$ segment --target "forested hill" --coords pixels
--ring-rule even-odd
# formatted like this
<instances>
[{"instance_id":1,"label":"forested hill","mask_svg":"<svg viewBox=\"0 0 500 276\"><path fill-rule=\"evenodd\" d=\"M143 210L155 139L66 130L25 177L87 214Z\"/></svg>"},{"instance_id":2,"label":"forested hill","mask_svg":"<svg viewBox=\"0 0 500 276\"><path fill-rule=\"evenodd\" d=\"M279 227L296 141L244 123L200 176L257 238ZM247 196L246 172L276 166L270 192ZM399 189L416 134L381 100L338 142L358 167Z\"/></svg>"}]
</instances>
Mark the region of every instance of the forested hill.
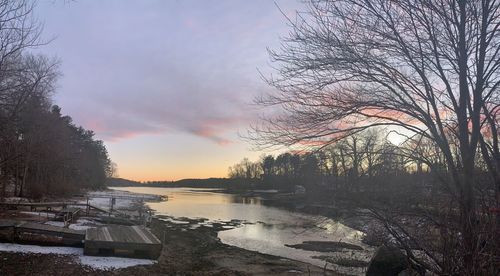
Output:
<instances>
[{"instance_id":1,"label":"forested hill","mask_svg":"<svg viewBox=\"0 0 500 276\"><path fill-rule=\"evenodd\" d=\"M53 104L53 96L56 92L56 80L61 73L58 68L59 61L48 58L42 55L34 55L30 50L46 44L40 40L42 26L37 23L32 14L32 7L27 1L3 1L1 6L0 45L0 196L39 197L69 193L82 189L93 189L103 187L106 178L112 174L113 167L103 142L94 138L94 132L75 124L70 116L62 115L60 107Z\"/></svg>"},{"instance_id":2,"label":"forested hill","mask_svg":"<svg viewBox=\"0 0 500 276\"><path fill-rule=\"evenodd\" d=\"M61 195L71 193L83 189L98 189L104 187L105 179L112 175L113 167L103 142L94 138L94 132L73 124L71 117L62 115L59 106L50 106L50 96L34 93L19 101L21 105L17 110L13 110L7 105L0 105L0 119L1 129L0 146L1 196L32 197L36 198L52 195ZM18 96L16 91L7 96L14 98Z\"/></svg>"},{"instance_id":3,"label":"forested hill","mask_svg":"<svg viewBox=\"0 0 500 276\"><path fill-rule=\"evenodd\" d=\"M143 186L145 185L140 182L139 182L122 178L118 178L113 177L106 179L106 186L111 187L124 187Z\"/></svg>"}]
</instances>

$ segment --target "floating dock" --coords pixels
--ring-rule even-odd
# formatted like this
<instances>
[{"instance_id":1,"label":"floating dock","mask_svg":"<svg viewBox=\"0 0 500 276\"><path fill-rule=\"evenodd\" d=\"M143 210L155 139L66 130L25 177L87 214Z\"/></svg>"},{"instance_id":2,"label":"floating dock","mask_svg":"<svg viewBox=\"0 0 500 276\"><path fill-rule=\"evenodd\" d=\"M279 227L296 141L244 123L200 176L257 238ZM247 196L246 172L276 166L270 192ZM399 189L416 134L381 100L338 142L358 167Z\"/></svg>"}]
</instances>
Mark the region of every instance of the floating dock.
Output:
<instances>
[{"instance_id":1,"label":"floating dock","mask_svg":"<svg viewBox=\"0 0 500 276\"><path fill-rule=\"evenodd\" d=\"M52 245L84 247L84 255L115 256L156 259L160 256L162 248L162 242L144 226L133 224L140 224L144 222L127 218L121 213L115 210L108 211L92 205L88 203L66 202L21 202L17 203L5 202L0 202L0 207L11 209L28 208L32 211L42 209L55 214L55 218L64 221L66 227L72 221L76 220L84 211L87 216L92 211L94 216L99 213L107 216L97 216L95 220L107 223L126 224L122 225L108 224L110 225L94 228L90 228L85 231L76 230L45 224L31 222L10 220L0 220L0 241L30 244Z\"/></svg>"},{"instance_id":2,"label":"floating dock","mask_svg":"<svg viewBox=\"0 0 500 276\"><path fill-rule=\"evenodd\" d=\"M51 245L66 246L84 247L84 254L96 256L115 256L141 258L156 259L160 256L162 248L162 243L156 236L143 226L136 225L132 226L115 225L111 225L94 228L90 228L85 231L75 230L51 225L29 222L9 220L0 220L0 241L29 244Z\"/></svg>"},{"instance_id":3,"label":"floating dock","mask_svg":"<svg viewBox=\"0 0 500 276\"><path fill-rule=\"evenodd\" d=\"M82 241L85 237L85 231L69 229L51 225L28 222L25 222L15 226L16 238L20 241L26 243L34 243L54 245L81 246L82 245Z\"/></svg>"},{"instance_id":4,"label":"floating dock","mask_svg":"<svg viewBox=\"0 0 500 276\"><path fill-rule=\"evenodd\" d=\"M84 255L116 256L142 258L157 259L161 253L162 247L161 241L145 227L136 225L134 226L111 225L102 227L86 229L86 232L84 246Z\"/></svg>"},{"instance_id":5,"label":"floating dock","mask_svg":"<svg viewBox=\"0 0 500 276\"><path fill-rule=\"evenodd\" d=\"M80 247L82 246L82 242L85 238L85 231L76 230L50 225L37 223L17 221L7 220L0 220L0 240L12 242L35 244L52 245L75 246Z\"/></svg>"}]
</instances>

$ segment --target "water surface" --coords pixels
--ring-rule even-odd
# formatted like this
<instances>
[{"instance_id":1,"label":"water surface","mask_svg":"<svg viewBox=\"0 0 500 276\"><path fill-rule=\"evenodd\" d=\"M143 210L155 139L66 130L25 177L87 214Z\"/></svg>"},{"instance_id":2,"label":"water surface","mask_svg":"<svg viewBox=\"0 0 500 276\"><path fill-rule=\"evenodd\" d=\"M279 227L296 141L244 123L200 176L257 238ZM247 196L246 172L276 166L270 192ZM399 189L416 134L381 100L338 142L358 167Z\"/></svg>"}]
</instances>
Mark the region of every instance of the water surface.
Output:
<instances>
[{"instance_id":1,"label":"water surface","mask_svg":"<svg viewBox=\"0 0 500 276\"><path fill-rule=\"evenodd\" d=\"M168 201L147 203L149 207L155 210L157 214L171 216L178 218L205 218L212 222L238 220L246 222L233 229L221 231L218 235L222 242L231 245L268 254L279 256L306 262L323 267L326 262L312 257L322 255L346 257L367 260L372 252L371 248L361 243L362 232L352 229L340 223L324 217L311 215L263 205L262 199L255 197L244 197L223 193L217 189L175 188L127 187L117 189L131 192L164 195L168 196ZM329 253L308 251L288 247L284 244L298 244L304 241L341 241L362 246L366 250L360 251L341 250L342 252ZM358 269L347 269L340 267L336 267L337 270L357 274L363 272Z\"/></svg>"}]
</instances>

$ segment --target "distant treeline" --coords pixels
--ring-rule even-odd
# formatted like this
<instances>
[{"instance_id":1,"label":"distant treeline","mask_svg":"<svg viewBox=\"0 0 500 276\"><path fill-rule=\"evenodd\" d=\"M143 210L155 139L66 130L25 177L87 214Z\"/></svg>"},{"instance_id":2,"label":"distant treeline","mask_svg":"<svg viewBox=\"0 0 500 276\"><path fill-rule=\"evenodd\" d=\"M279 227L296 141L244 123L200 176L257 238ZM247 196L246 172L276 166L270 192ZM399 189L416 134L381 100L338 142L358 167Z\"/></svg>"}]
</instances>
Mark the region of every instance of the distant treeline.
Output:
<instances>
[{"instance_id":1,"label":"distant treeline","mask_svg":"<svg viewBox=\"0 0 500 276\"><path fill-rule=\"evenodd\" d=\"M261 156L260 160L252 161L247 158L228 168L228 175L230 179L249 180L260 188L268 188L293 191L297 185L304 186L309 193L316 193L326 195L325 191L331 191L327 194L354 193L357 197L364 193L371 198L376 197L385 202L388 197L397 198L406 203L421 200L431 189L436 195L445 192L446 186L442 186L442 180L447 178L447 167L444 161L443 153L439 151L431 141L422 137L416 143L411 141L398 144L393 143L387 138L389 134L382 129L371 129L321 147L314 150L307 150L285 152L276 156L270 155ZM480 183L486 186L491 184L487 174L487 166L483 163L477 161L477 178Z\"/></svg>"},{"instance_id":2,"label":"distant treeline","mask_svg":"<svg viewBox=\"0 0 500 276\"><path fill-rule=\"evenodd\" d=\"M109 178L105 184L109 187L175 187L202 188L213 188L232 189L249 188L249 181L245 180L225 178L192 179L185 179L174 181L151 181L139 182L125 179L121 178Z\"/></svg>"},{"instance_id":3,"label":"distant treeline","mask_svg":"<svg viewBox=\"0 0 500 276\"><path fill-rule=\"evenodd\" d=\"M38 197L64 194L82 189L103 187L106 178L112 175L113 167L103 142L94 138L94 133L73 123L71 117L62 115L60 107L52 104L52 100L58 75L58 62L41 55L33 55L27 50L45 44L39 40L41 27L32 17L33 4L28 1L1 1L0 30L0 196L21 196Z\"/></svg>"}]
</instances>

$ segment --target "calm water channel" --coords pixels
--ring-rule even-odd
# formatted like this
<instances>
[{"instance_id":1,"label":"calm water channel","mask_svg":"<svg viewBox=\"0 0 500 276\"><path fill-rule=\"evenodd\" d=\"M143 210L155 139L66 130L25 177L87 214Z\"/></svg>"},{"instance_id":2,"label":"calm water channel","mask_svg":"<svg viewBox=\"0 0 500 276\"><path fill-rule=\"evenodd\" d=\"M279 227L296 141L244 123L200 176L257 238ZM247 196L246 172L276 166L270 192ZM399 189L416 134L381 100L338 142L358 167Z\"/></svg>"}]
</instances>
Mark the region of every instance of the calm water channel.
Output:
<instances>
[{"instance_id":1,"label":"calm water channel","mask_svg":"<svg viewBox=\"0 0 500 276\"><path fill-rule=\"evenodd\" d=\"M322 216L314 216L263 205L261 200L257 197L244 197L217 192L217 190L188 188L162 188L126 187L117 189L137 193L155 194L168 196L168 201L152 203L148 203L149 207L155 210L157 214L172 216L178 218L206 218L213 222L228 221L235 219L245 221L252 224L242 224L238 227L220 232L218 235L222 242L231 245L246 249L302 261L323 267L325 262L316 257L320 256L345 257L367 260L371 255L372 249L361 243L362 232L350 228L342 224ZM340 241L359 245L367 250L352 252L346 249L341 252L330 253L307 251L288 247L284 244L298 244L304 241ZM351 273L359 271L338 267L336 268Z\"/></svg>"}]
</instances>

